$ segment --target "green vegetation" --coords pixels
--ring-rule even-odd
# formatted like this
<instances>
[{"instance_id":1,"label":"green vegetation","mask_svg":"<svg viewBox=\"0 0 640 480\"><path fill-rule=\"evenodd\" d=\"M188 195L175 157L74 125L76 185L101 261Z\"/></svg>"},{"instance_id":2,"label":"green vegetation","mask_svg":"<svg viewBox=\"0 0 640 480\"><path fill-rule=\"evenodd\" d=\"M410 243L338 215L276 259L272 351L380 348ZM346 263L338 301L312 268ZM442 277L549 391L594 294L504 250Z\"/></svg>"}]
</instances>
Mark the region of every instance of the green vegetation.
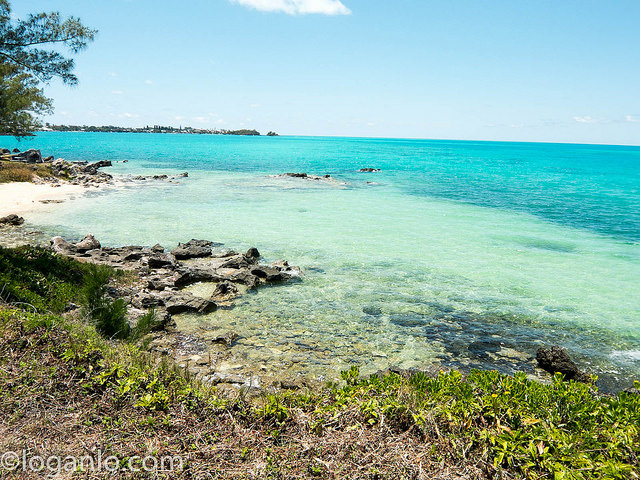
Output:
<instances>
[{"instance_id":1,"label":"green vegetation","mask_svg":"<svg viewBox=\"0 0 640 480\"><path fill-rule=\"evenodd\" d=\"M14 20L11 15L11 7L8 0L0 0L0 133L13 135L19 137L27 135L41 125L36 116L51 111L52 103L37 86L42 83L47 83L54 78L60 78L64 83L72 85L77 83L77 77L73 74L74 62L60 53L60 47L65 46L74 54L85 48L88 42L92 41L96 32L83 26L79 20L72 17L63 20L59 13L41 13L29 15L25 20Z\"/></svg>"},{"instance_id":2,"label":"green vegetation","mask_svg":"<svg viewBox=\"0 0 640 480\"><path fill-rule=\"evenodd\" d=\"M474 371L466 376L454 371L432 376L423 373L374 375L364 380L356 367L342 374L344 382L309 391L264 394L250 400L245 389L233 397L223 397L171 363L146 352L140 344L109 340L99 333L100 324L58 314L69 299L84 299L84 305L101 305L114 273L101 267L87 267L34 248L0 249L0 288L6 301L25 302L0 307L0 415L6 427L0 441L0 451L19 450L32 444L33 436L58 450L48 454L84 455L87 445L104 444L104 455L116 455L122 462L142 452L182 457L182 472L167 474L165 478L206 478L277 479L302 478L399 479L437 478L510 479L640 479L640 382L634 392L622 392L614 396L601 396L589 385L563 381L558 375L547 385L528 380L525 375L508 376L490 371ZM144 472L118 478L158 478Z\"/></svg>"},{"instance_id":3,"label":"green vegetation","mask_svg":"<svg viewBox=\"0 0 640 480\"><path fill-rule=\"evenodd\" d=\"M54 177L52 170L50 165L42 164L29 164L17 162L1 161L0 159L0 183L21 182L29 182L33 181L35 177L47 178Z\"/></svg>"}]
</instances>

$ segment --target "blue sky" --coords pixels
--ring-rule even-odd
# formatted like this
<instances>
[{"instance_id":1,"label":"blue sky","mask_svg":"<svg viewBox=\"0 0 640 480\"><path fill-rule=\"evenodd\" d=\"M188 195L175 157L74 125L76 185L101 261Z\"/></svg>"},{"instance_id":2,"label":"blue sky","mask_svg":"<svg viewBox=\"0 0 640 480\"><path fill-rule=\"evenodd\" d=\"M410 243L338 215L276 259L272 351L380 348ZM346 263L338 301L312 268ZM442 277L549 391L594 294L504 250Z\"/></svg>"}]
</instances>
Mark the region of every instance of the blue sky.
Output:
<instances>
[{"instance_id":1,"label":"blue sky","mask_svg":"<svg viewBox=\"0 0 640 480\"><path fill-rule=\"evenodd\" d=\"M195 127L248 128L297 135L334 135L629 144L640 144L640 2L608 0L489 0L181 0L13 0L14 15L23 16L30 12L55 10L80 17L85 24L100 30L95 42L76 58L79 87L70 88L53 81L45 90L55 101L55 114L45 120L57 123L139 126L149 124L190 125Z\"/></svg>"}]
</instances>

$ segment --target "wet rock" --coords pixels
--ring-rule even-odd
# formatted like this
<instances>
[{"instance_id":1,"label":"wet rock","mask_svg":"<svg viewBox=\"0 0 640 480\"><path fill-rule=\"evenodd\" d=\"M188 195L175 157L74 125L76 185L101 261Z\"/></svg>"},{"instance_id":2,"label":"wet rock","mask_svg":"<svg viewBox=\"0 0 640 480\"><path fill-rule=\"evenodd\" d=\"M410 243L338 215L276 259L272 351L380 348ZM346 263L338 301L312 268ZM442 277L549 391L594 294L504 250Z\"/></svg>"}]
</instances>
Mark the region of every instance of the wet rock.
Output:
<instances>
[{"instance_id":1,"label":"wet rock","mask_svg":"<svg viewBox=\"0 0 640 480\"><path fill-rule=\"evenodd\" d=\"M24 218L17 216L19 215L14 214L10 214L10 215L0 218L0 225L5 225L18 226L23 224L24 222Z\"/></svg>"},{"instance_id":2,"label":"wet rock","mask_svg":"<svg viewBox=\"0 0 640 480\"><path fill-rule=\"evenodd\" d=\"M240 283L245 285L252 289L258 286L259 282L259 278L246 270L241 270L231 274L227 276L227 280L236 283Z\"/></svg>"},{"instance_id":3,"label":"wet rock","mask_svg":"<svg viewBox=\"0 0 640 480\"><path fill-rule=\"evenodd\" d=\"M305 173L284 173L283 176L295 178L307 178L309 174Z\"/></svg>"},{"instance_id":4,"label":"wet rock","mask_svg":"<svg viewBox=\"0 0 640 480\"><path fill-rule=\"evenodd\" d=\"M383 313L382 312L381 308L376 306L364 306L362 309L363 313L373 316L379 316Z\"/></svg>"},{"instance_id":5,"label":"wet rock","mask_svg":"<svg viewBox=\"0 0 640 480\"><path fill-rule=\"evenodd\" d=\"M379 172L381 170L378 168L374 168L368 167L366 168L362 168L357 171L365 173Z\"/></svg>"},{"instance_id":6,"label":"wet rock","mask_svg":"<svg viewBox=\"0 0 640 480\"><path fill-rule=\"evenodd\" d=\"M238 333L231 331L227 331L229 332L224 332L216 335L210 338L211 342L214 343L225 345L229 347L233 345L233 344L239 337Z\"/></svg>"},{"instance_id":7,"label":"wet rock","mask_svg":"<svg viewBox=\"0 0 640 480\"><path fill-rule=\"evenodd\" d=\"M10 150L6 148L1 148L0 150L0 154L4 155L9 154L11 154L11 150Z\"/></svg>"},{"instance_id":8,"label":"wet rock","mask_svg":"<svg viewBox=\"0 0 640 480\"><path fill-rule=\"evenodd\" d=\"M79 242L74 245L76 250L83 253L87 251L102 248L99 242L92 234L88 234Z\"/></svg>"},{"instance_id":9,"label":"wet rock","mask_svg":"<svg viewBox=\"0 0 640 480\"><path fill-rule=\"evenodd\" d=\"M539 367L552 374L559 373L563 374L566 380L573 380L586 383L591 383L591 378L586 373L582 372L569 356L566 350L558 346L553 346L549 349L540 347L537 351L536 357Z\"/></svg>"},{"instance_id":10,"label":"wet rock","mask_svg":"<svg viewBox=\"0 0 640 480\"><path fill-rule=\"evenodd\" d=\"M165 249L161 245L157 244L156 244L150 248L153 253L164 253Z\"/></svg>"},{"instance_id":11,"label":"wet rock","mask_svg":"<svg viewBox=\"0 0 640 480\"><path fill-rule=\"evenodd\" d=\"M90 175L94 175L98 174L98 169L105 167L109 167L112 166L112 162L107 160L100 161L85 165L80 168L82 172Z\"/></svg>"},{"instance_id":12,"label":"wet rock","mask_svg":"<svg viewBox=\"0 0 640 480\"><path fill-rule=\"evenodd\" d=\"M284 281L288 277L282 271L274 267L262 266L254 266L249 270L251 274L255 276L268 282L277 282Z\"/></svg>"},{"instance_id":13,"label":"wet rock","mask_svg":"<svg viewBox=\"0 0 640 480\"><path fill-rule=\"evenodd\" d=\"M212 248L215 244L209 241L193 239L184 244L179 244L177 248L171 251L175 258L181 260L185 259L211 257L212 253Z\"/></svg>"},{"instance_id":14,"label":"wet rock","mask_svg":"<svg viewBox=\"0 0 640 480\"><path fill-rule=\"evenodd\" d=\"M240 269L246 268L255 263L255 260L252 258L248 258L243 255L235 255L237 256L228 257L228 259L223 262L219 265L219 268Z\"/></svg>"},{"instance_id":15,"label":"wet rock","mask_svg":"<svg viewBox=\"0 0 640 480\"><path fill-rule=\"evenodd\" d=\"M257 248L255 247L251 247L245 254L245 256L246 258L257 259L260 257L260 254Z\"/></svg>"},{"instance_id":16,"label":"wet rock","mask_svg":"<svg viewBox=\"0 0 640 480\"><path fill-rule=\"evenodd\" d=\"M217 302L223 302L228 301L237 296L239 292L237 286L227 280L222 282L218 283L213 293L212 294L211 299Z\"/></svg>"}]
</instances>

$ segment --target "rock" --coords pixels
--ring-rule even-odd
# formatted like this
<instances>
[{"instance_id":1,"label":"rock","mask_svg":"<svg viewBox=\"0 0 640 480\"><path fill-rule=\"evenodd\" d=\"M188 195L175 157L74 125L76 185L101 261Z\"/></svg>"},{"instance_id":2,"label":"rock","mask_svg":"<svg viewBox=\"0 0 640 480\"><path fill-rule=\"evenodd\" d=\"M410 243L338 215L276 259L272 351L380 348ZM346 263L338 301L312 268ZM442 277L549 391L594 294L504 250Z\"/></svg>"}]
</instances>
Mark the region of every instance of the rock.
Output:
<instances>
[{"instance_id":1,"label":"rock","mask_svg":"<svg viewBox=\"0 0 640 480\"><path fill-rule=\"evenodd\" d=\"M108 167L112 166L112 161L107 160L100 161L85 165L81 167L81 171L88 174L93 175L97 174L99 168Z\"/></svg>"},{"instance_id":2,"label":"rock","mask_svg":"<svg viewBox=\"0 0 640 480\"><path fill-rule=\"evenodd\" d=\"M45 158L44 157L43 162L52 162L54 160L54 156L50 156Z\"/></svg>"},{"instance_id":3,"label":"rock","mask_svg":"<svg viewBox=\"0 0 640 480\"><path fill-rule=\"evenodd\" d=\"M536 358L539 366L546 371L553 374L558 373L563 374L566 380L573 380L586 383L591 383L591 378L586 373L582 372L572 360L565 349L558 346L552 346L551 349L541 348L537 350Z\"/></svg>"},{"instance_id":4,"label":"rock","mask_svg":"<svg viewBox=\"0 0 640 480\"><path fill-rule=\"evenodd\" d=\"M232 331L228 331L217 335L211 338L212 343L222 344L230 347L240 337L237 333Z\"/></svg>"},{"instance_id":5,"label":"rock","mask_svg":"<svg viewBox=\"0 0 640 480\"><path fill-rule=\"evenodd\" d=\"M183 173L176 175L175 179L176 178L187 178L189 176L188 172L183 172Z\"/></svg>"},{"instance_id":6,"label":"rock","mask_svg":"<svg viewBox=\"0 0 640 480\"><path fill-rule=\"evenodd\" d=\"M151 247L151 251L155 253L164 253L165 248L158 244L155 244L155 245Z\"/></svg>"},{"instance_id":7,"label":"rock","mask_svg":"<svg viewBox=\"0 0 640 480\"><path fill-rule=\"evenodd\" d=\"M381 308L376 306L366 306L362 308L363 313L373 316L379 316L383 313L382 312Z\"/></svg>"},{"instance_id":8,"label":"rock","mask_svg":"<svg viewBox=\"0 0 640 480\"><path fill-rule=\"evenodd\" d=\"M14 154L12 159L23 162L35 164L36 163L42 163L42 156L40 150L30 149L20 153Z\"/></svg>"},{"instance_id":9,"label":"rock","mask_svg":"<svg viewBox=\"0 0 640 480\"><path fill-rule=\"evenodd\" d=\"M268 282L277 282L285 280L287 277L282 271L278 269L273 267L263 266L254 266L249 270L251 274Z\"/></svg>"},{"instance_id":10,"label":"rock","mask_svg":"<svg viewBox=\"0 0 640 480\"><path fill-rule=\"evenodd\" d=\"M207 313L215 310L217 307L216 303L212 301L181 292L178 294L170 296L165 302L166 309L171 315L188 312Z\"/></svg>"},{"instance_id":11,"label":"rock","mask_svg":"<svg viewBox=\"0 0 640 480\"><path fill-rule=\"evenodd\" d=\"M245 257L249 258L253 258L258 259L260 256L260 254L257 248L256 247L252 247L245 253Z\"/></svg>"},{"instance_id":12,"label":"rock","mask_svg":"<svg viewBox=\"0 0 640 480\"><path fill-rule=\"evenodd\" d=\"M50 241L50 245L52 249L55 253L66 255L70 254L75 253L76 250L74 245L68 242L60 236L55 236Z\"/></svg>"},{"instance_id":13,"label":"rock","mask_svg":"<svg viewBox=\"0 0 640 480\"><path fill-rule=\"evenodd\" d=\"M228 301L238 295L238 290L237 286L227 280L222 282L218 283L213 293L212 294L211 299L215 301L220 302Z\"/></svg>"},{"instance_id":14,"label":"rock","mask_svg":"<svg viewBox=\"0 0 640 480\"><path fill-rule=\"evenodd\" d=\"M156 255L150 256L148 260L148 264L149 268L154 269L164 268L173 266L173 262L172 258L165 254L158 254Z\"/></svg>"},{"instance_id":15,"label":"rock","mask_svg":"<svg viewBox=\"0 0 640 480\"><path fill-rule=\"evenodd\" d=\"M307 178L308 176L308 174L304 173L284 173L283 176L291 177L296 178Z\"/></svg>"},{"instance_id":16,"label":"rock","mask_svg":"<svg viewBox=\"0 0 640 480\"><path fill-rule=\"evenodd\" d=\"M92 234L88 234L79 242L75 243L75 248L77 251L82 253L87 251L102 248L99 242Z\"/></svg>"},{"instance_id":17,"label":"rock","mask_svg":"<svg viewBox=\"0 0 640 480\"><path fill-rule=\"evenodd\" d=\"M212 248L215 244L209 241L193 239L184 244L178 244L178 247L171 252L176 257L174 258L181 260L185 259L211 257L212 253Z\"/></svg>"},{"instance_id":18,"label":"rock","mask_svg":"<svg viewBox=\"0 0 640 480\"><path fill-rule=\"evenodd\" d=\"M11 151L14 153L18 153L21 151L17 148L15 148Z\"/></svg>"},{"instance_id":19,"label":"rock","mask_svg":"<svg viewBox=\"0 0 640 480\"><path fill-rule=\"evenodd\" d=\"M201 282L216 282L224 280L214 269L199 268L181 267L176 273L174 277L174 284L176 288L181 288L194 283Z\"/></svg>"},{"instance_id":20,"label":"rock","mask_svg":"<svg viewBox=\"0 0 640 480\"><path fill-rule=\"evenodd\" d=\"M255 263L255 259L251 258L247 258L246 256L242 255L238 255L230 257L219 265L219 269L220 268L241 269L246 268Z\"/></svg>"},{"instance_id":21,"label":"rock","mask_svg":"<svg viewBox=\"0 0 640 480\"><path fill-rule=\"evenodd\" d=\"M378 168L374 168L368 167L366 168L362 168L357 171L365 173L379 172L381 170Z\"/></svg>"},{"instance_id":22,"label":"rock","mask_svg":"<svg viewBox=\"0 0 640 480\"><path fill-rule=\"evenodd\" d=\"M3 155L7 154L11 154L11 150L10 150L6 148L1 148L0 150L0 154L4 154Z\"/></svg>"},{"instance_id":23,"label":"rock","mask_svg":"<svg viewBox=\"0 0 640 480\"><path fill-rule=\"evenodd\" d=\"M259 278L256 276L250 273L246 270L241 270L232 274L227 277L228 280L235 283L239 283L243 284L247 286L251 289L255 288L259 283Z\"/></svg>"},{"instance_id":24,"label":"rock","mask_svg":"<svg viewBox=\"0 0 640 480\"><path fill-rule=\"evenodd\" d=\"M10 214L10 215L0 218L0 225L7 225L18 226L23 224L24 222L24 218L17 216L19 215L14 214Z\"/></svg>"}]
</instances>

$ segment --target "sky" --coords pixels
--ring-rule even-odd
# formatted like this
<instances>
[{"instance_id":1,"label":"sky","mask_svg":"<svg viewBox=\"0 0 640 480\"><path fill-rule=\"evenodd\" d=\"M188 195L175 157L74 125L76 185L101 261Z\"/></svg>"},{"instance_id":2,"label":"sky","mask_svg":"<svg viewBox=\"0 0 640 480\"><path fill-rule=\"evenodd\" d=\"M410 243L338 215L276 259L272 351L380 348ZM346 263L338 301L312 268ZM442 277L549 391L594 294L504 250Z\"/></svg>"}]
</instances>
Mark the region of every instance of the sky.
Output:
<instances>
[{"instance_id":1,"label":"sky","mask_svg":"<svg viewBox=\"0 0 640 480\"><path fill-rule=\"evenodd\" d=\"M437 0L70 0L12 0L14 16L21 18L30 13L54 10L81 18L85 25L100 30L94 42L75 58L79 86L71 88L55 81L45 87L45 93L55 100L55 113L43 120L54 123L98 125L142 126L155 124L209 128L248 128L294 135L385 137L623 144L640 145L640 0Z\"/></svg>"}]
</instances>

